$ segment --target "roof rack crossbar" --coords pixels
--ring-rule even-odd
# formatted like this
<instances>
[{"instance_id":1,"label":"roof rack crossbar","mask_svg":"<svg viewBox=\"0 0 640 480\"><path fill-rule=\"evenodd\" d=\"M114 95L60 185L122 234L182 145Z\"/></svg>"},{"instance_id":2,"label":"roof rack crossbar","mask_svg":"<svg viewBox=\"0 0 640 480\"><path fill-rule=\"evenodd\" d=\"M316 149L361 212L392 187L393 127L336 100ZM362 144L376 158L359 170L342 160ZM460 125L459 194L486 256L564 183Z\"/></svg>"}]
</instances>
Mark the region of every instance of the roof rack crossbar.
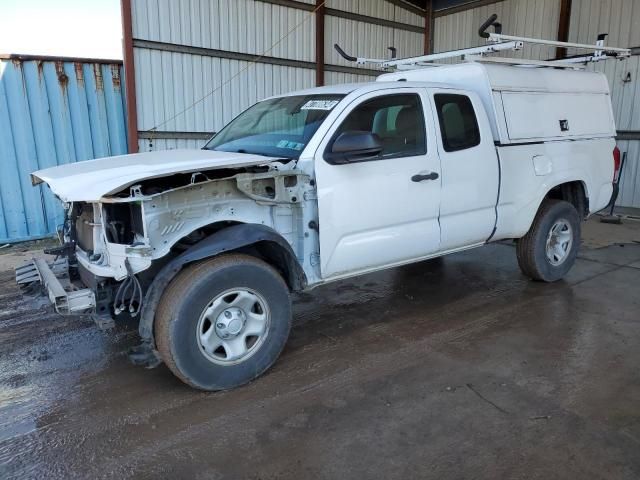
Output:
<instances>
[{"instance_id":1,"label":"roof rack crossbar","mask_svg":"<svg viewBox=\"0 0 640 480\"><path fill-rule=\"evenodd\" d=\"M583 49L595 51L607 51L616 52L625 55L630 55L630 49L604 46L604 40L599 39L596 44L585 44L559 41L516 36L494 33L489 33L488 41L496 42L513 41L520 41L526 43L552 46L570 48Z\"/></svg>"},{"instance_id":2,"label":"roof rack crossbar","mask_svg":"<svg viewBox=\"0 0 640 480\"><path fill-rule=\"evenodd\" d=\"M545 45L549 46L589 50L593 53L576 57L551 60L503 59L496 62L518 65L529 65L570 68L579 68L579 64L583 64L610 59L619 59L631 56L631 50L627 48L608 47L604 45L604 39L607 34L599 34L595 44L585 44L507 35L501 33L502 25L496 21L498 15L494 14L479 28L479 35L487 40L487 45L400 59L395 57L395 49L391 46L392 58L388 59L379 59L350 56L337 44L333 44L336 50L346 61L353 61L361 65L369 63L384 69L393 69L404 70L434 66L438 66L433 61L455 58L474 61L491 61L487 55L509 50L521 50L525 44ZM492 26L496 29L493 33L485 31Z\"/></svg>"},{"instance_id":3,"label":"roof rack crossbar","mask_svg":"<svg viewBox=\"0 0 640 480\"><path fill-rule=\"evenodd\" d=\"M383 68L398 68L411 66L419 63L432 62L438 60L461 57L468 55L484 55L509 50L518 50L522 48L523 43L518 41L508 41L488 44L488 45L432 54L406 58L396 59L376 59L360 57L354 57L348 54L337 44L334 45L335 50L347 61L354 61L358 64L365 64L367 63L374 64Z\"/></svg>"}]
</instances>

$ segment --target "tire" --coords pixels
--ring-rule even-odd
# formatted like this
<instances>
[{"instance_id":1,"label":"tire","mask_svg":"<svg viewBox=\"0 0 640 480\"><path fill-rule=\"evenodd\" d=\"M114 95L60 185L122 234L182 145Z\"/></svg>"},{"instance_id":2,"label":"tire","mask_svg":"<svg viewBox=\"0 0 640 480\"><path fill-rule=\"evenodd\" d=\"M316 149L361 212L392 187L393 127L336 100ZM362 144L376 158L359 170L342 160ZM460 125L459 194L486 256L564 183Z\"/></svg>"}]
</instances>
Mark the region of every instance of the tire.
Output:
<instances>
[{"instance_id":1,"label":"tire","mask_svg":"<svg viewBox=\"0 0 640 480\"><path fill-rule=\"evenodd\" d=\"M159 304L155 319L155 339L160 356L172 372L182 381L195 388L208 391L226 390L240 386L256 378L269 368L279 356L287 340L291 324L291 301L288 286L277 271L262 260L243 254L227 254L190 265L178 274L165 291Z\"/></svg>"},{"instance_id":2,"label":"tire","mask_svg":"<svg viewBox=\"0 0 640 480\"><path fill-rule=\"evenodd\" d=\"M579 249L581 234L581 219L576 209L571 203L560 200L546 199L542 204L530 229L525 236L518 240L516 251L519 267L524 274L537 281L554 282L564 277L574 264Z\"/></svg>"}]
</instances>

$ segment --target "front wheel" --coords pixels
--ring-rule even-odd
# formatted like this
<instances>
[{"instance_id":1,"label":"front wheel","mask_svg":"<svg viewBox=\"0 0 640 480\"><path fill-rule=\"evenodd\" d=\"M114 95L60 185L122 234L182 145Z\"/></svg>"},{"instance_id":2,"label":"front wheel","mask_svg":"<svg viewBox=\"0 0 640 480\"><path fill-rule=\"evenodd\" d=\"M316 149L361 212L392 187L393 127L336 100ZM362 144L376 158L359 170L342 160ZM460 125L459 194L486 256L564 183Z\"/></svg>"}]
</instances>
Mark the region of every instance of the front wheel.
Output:
<instances>
[{"instance_id":1,"label":"front wheel","mask_svg":"<svg viewBox=\"0 0 640 480\"><path fill-rule=\"evenodd\" d=\"M564 277L574 264L579 249L581 234L581 226L579 214L573 205L567 201L546 199L541 206L530 229L525 236L518 240L517 247L517 257L520 268L524 274L535 280L549 282L556 281Z\"/></svg>"},{"instance_id":2,"label":"front wheel","mask_svg":"<svg viewBox=\"0 0 640 480\"><path fill-rule=\"evenodd\" d=\"M155 333L158 350L163 360L175 375L190 386L209 391L230 389L246 383L257 377L274 363L287 341L291 322L291 304L288 287L278 272L262 260L247 255L227 254L186 267L169 285L163 295L156 314Z\"/></svg>"}]
</instances>

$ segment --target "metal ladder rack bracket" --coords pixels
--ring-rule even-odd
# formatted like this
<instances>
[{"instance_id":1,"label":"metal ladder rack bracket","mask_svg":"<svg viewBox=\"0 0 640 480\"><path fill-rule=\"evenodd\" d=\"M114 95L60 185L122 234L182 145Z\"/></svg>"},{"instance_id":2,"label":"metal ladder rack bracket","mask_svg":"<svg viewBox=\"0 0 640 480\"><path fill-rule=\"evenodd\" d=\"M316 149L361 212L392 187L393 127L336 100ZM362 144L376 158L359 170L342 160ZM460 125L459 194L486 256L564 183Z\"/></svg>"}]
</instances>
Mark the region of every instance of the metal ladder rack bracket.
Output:
<instances>
[{"instance_id":1,"label":"metal ladder rack bracket","mask_svg":"<svg viewBox=\"0 0 640 480\"><path fill-rule=\"evenodd\" d=\"M361 65L372 64L383 69L407 70L434 66L440 66L431 62L445 59L460 58L467 61L492 62L515 65L524 65L544 67L581 68L583 64L610 59L619 59L631 56L631 50L627 48L608 47L604 45L605 34L599 34L596 44L585 44L524 37L502 34L502 25L496 21L498 16L494 13L483 23L478 32L481 37L487 39L487 45L420 56L397 59L395 55L395 49L390 48L394 55L389 59L380 59L350 56L337 44L333 45L340 56L347 60ZM489 55L508 50L516 51L522 49L525 44L541 45L588 50L592 53L581 56L552 60L542 60L520 59L500 57L489 57ZM496 32L486 32L488 28L493 26Z\"/></svg>"}]
</instances>

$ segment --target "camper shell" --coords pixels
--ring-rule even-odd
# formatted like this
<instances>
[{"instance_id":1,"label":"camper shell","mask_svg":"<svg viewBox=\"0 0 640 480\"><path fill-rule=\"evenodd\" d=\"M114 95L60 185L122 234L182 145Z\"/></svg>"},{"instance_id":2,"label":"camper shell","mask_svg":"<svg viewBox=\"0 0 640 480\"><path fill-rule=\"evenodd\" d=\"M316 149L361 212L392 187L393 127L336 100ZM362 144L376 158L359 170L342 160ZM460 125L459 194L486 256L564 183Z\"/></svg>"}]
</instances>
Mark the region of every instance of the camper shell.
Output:
<instances>
[{"instance_id":1,"label":"camper shell","mask_svg":"<svg viewBox=\"0 0 640 480\"><path fill-rule=\"evenodd\" d=\"M437 83L474 92L478 95L488 116L495 143L502 145L557 140L613 137L616 133L608 83L603 73L559 68L543 68L523 65L513 66L476 62L458 64L433 66L420 69L383 74L377 78L377 82L393 82L400 81Z\"/></svg>"}]
</instances>

